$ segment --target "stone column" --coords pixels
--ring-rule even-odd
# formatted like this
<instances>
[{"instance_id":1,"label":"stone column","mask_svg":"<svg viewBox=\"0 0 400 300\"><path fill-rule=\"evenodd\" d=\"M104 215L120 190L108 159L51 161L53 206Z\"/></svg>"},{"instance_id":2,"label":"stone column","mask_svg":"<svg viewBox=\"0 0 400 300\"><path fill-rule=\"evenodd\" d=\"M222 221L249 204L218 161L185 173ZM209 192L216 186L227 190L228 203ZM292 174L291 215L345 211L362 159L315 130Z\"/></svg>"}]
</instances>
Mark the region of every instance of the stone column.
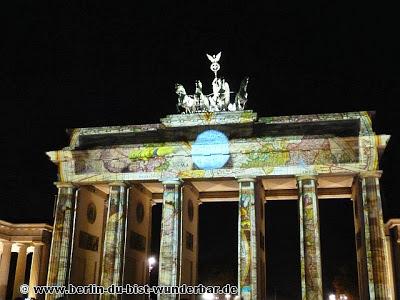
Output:
<instances>
[{"instance_id":1,"label":"stone column","mask_svg":"<svg viewBox=\"0 0 400 300\"><path fill-rule=\"evenodd\" d=\"M195 285L197 284L198 256L198 231L199 209L199 193L195 187L190 182L186 182L182 187L181 192L181 206L182 210L181 217L181 225L182 231L180 261L180 284ZM197 295L181 295L182 299L194 300Z\"/></svg>"},{"instance_id":2,"label":"stone column","mask_svg":"<svg viewBox=\"0 0 400 300\"><path fill-rule=\"evenodd\" d=\"M181 181L177 179L167 180L162 182L164 188L163 197L163 202L161 230L160 254L159 259L159 285L170 286L175 286L179 284L180 280L180 256L181 228ZM168 295L158 295L158 299L179 299L179 295Z\"/></svg>"},{"instance_id":3,"label":"stone column","mask_svg":"<svg viewBox=\"0 0 400 300\"><path fill-rule=\"evenodd\" d=\"M0 269L0 300L5 300L7 289L8 280L10 263L11 255L11 251L12 243L7 241L2 241L3 249L2 256L1 254Z\"/></svg>"},{"instance_id":4,"label":"stone column","mask_svg":"<svg viewBox=\"0 0 400 300\"><path fill-rule=\"evenodd\" d=\"M358 269L360 281L360 297L367 299L390 299L390 287L388 270L387 266L388 262L388 254L385 245L385 236L379 185L380 171L372 171L360 174L359 179L357 198L355 202L355 223L359 230L357 234L357 238L360 242L357 242L357 251Z\"/></svg>"},{"instance_id":5,"label":"stone column","mask_svg":"<svg viewBox=\"0 0 400 300\"><path fill-rule=\"evenodd\" d=\"M149 274L148 261L151 251L151 231L152 205L151 201L152 197L152 193L148 191L145 187L140 184L135 184L129 188L127 193L128 197L127 242L125 253L124 284L136 284L143 285L149 282ZM140 299L145 298L145 294Z\"/></svg>"},{"instance_id":6,"label":"stone column","mask_svg":"<svg viewBox=\"0 0 400 300\"><path fill-rule=\"evenodd\" d=\"M114 182L110 184L107 217L105 228L104 244L103 251L103 257L101 269L101 285L107 287L111 286L113 284L118 285L122 285L125 242L126 230L126 210L127 206L126 191L126 185L122 182ZM100 297L102 299L120 299L121 295L113 294L105 294Z\"/></svg>"},{"instance_id":7,"label":"stone column","mask_svg":"<svg viewBox=\"0 0 400 300\"><path fill-rule=\"evenodd\" d=\"M256 204L259 208L256 212L257 222L259 234L258 235L259 240L258 243L258 270L259 278L258 282L259 292L259 298L265 297L266 293L266 255L265 232L265 218L266 220L265 211L265 188L261 180L256 181Z\"/></svg>"},{"instance_id":8,"label":"stone column","mask_svg":"<svg viewBox=\"0 0 400 300\"><path fill-rule=\"evenodd\" d=\"M75 210L75 191L74 186L70 183L56 183L58 189L58 193L53 230L53 234L49 262L47 285L67 286L69 279L71 245L72 244L73 222L76 213ZM45 299L55 299L57 295L53 294L47 294Z\"/></svg>"},{"instance_id":9,"label":"stone column","mask_svg":"<svg viewBox=\"0 0 400 300\"><path fill-rule=\"evenodd\" d=\"M50 250L51 242L47 243L47 241L46 240L43 244L42 248L40 265L39 278L39 285L46 285L48 270L49 262Z\"/></svg>"},{"instance_id":10,"label":"stone column","mask_svg":"<svg viewBox=\"0 0 400 300\"><path fill-rule=\"evenodd\" d=\"M258 265L260 256L264 254L261 250L260 229L260 222L258 221L261 215L261 208L263 209L264 199L260 199L256 196L255 183L255 178L239 178L239 202L238 231L238 276L239 294L241 298L245 300L256 299L261 299L266 296L262 294L264 282L260 272L261 266Z\"/></svg>"},{"instance_id":11,"label":"stone column","mask_svg":"<svg viewBox=\"0 0 400 300\"><path fill-rule=\"evenodd\" d=\"M317 192L317 177L313 175L306 175L304 176L297 176L297 182L299 198L299 210L300 232L300 247L301 271L302 299L313 300L323 300L322 283L322 272L321 265L320 242L319 215Z\"/></svg>"},{"instance_id":12,"label":"stone column","mask_svg":"<svg viewBox=\"0 0 400 300\"><path fill-rule=\"evenodd\" d=\"M366 271L366 263L362 260L365 259L365 237L362 229L364 226L362 222L363 210L360 183L357 176L353 181L352 190L353 212L354 219L355 241L357 261L358 282L358 286L359 294L360 299L368 299L368 285Z\"/></svg>"},{"instance_id":13,"label":"stone column","mask_svg":"<svg viewBox=\"0 0 400 300\"><path fill-rule=\"evenodd\" d=\"M30 274L29 283L29 298L37 298L36 294L34 292L33 287L39 285L40 266L41 258L42 247L43 243L41 242L34 242L33 245L34 249L32 259Z\"/></svg>"},{"instance_id":14,"label":"stone column","mask_svg":"<svg viewBox=\"0 0 400 300\"><path fill-rule=\"evenodd\" d=\"M400 219L396 223L398 224L393 224L393 228L389 228L389 232L391 241L392 264L394 288L395 296L393 299L400 299Z\"/></svg>"},{"instance_id":15,"label":"stone column","mask_svg":"<svg viewBox=\"0 0 400 300\"><path fill-rule=\"evenodd\" d=\"M21 296L20 290L20 286L26 282L24 282L25 278L26 263L27 255L27 245L22 243L17 245L19 248L17 261L15 274L13 291L13 295L12 299L14 299Z\"/></svg>"},{"instance_id":16,"label":"stone column","mask_svg":"<svg viewBox=\"0 0 400 300\"><path fill-rule=\"evenodd\" d=\"M389 280L388 281L390 288L390 294L389 292L390 299L396 299L395 292L394 272L393 267L393 255L391 247L391 240L389 234L386 234L386 230L385 232L385 246L387 253L388 257L387 258L387 264Z\"/></svg>"}]
</instances>

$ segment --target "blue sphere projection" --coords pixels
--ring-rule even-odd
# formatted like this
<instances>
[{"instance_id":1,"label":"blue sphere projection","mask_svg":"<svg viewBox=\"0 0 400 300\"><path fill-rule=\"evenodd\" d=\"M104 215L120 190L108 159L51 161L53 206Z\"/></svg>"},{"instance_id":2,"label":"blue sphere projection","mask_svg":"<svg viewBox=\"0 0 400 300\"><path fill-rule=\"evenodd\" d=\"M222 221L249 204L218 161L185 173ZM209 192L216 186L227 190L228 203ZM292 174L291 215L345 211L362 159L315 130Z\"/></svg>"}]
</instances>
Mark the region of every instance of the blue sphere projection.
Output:
<instances>
[{"instance_id":1,"label":"blue sphere projection","mask_svg":"<svg viewBox=\"0 0 400 300\"><path fill-rule=\"evenodd\" d=\"M224 166L229 159L229 141L225 134L219 131L215 130L208 130L203 132L198 135L195 141L192 145L192 159L195 164L199 169L210 170L220 168Z\"/></svg>"}]
</instances>

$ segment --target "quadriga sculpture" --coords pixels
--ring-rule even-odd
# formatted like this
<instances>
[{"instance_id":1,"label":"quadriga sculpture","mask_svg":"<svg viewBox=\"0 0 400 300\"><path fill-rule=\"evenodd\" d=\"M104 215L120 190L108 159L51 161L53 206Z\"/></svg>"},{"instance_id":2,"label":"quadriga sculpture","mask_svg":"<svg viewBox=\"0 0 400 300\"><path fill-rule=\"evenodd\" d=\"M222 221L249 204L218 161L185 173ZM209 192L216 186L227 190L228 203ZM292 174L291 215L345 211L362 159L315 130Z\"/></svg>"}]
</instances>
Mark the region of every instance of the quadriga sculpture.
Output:
<instances>
[{"instance_id":1,"label":"quadriga sculpture","mask_svg":"<svg viewBox=\"0 0 400 300\"><path fill-rule=\"evenodd\" d=\"M247 100L247 87L249 79L247 76L241 81L239 92L235 95L234 102L230 102L231 97L230 96L231 93L229 84L225 79L216 77L212 83L212 93L208 95L204 95L202 84L200 80L196 80L195 85L195 91L194 95L188 95L182 84L175 84L176 93L178 96L178 105L177 103L178 112L180 112L179 108L183 108L183 113L207 112L224 111L229 111L244 110Z\"/></svg>"},{"instance_id":2,"label":"quadriga sculpture","mask_svg":"<svg viewBox=\"0 0 400 300\"><path fill-rule=\"evenodd\" d=\"M212 83L212 94L204 95L201 80L196 80L195 85L195 91L194 95L187 95L185 88L180 84L175 85L176 92L178 95L178 101L177 108L180 113L180 106L185 110L181 113L207 112L222 111L230 111L243 110L247 102L247 88L249 77L245 77L241 82L239 91L236 95L232 104L230 101L230 93L231 95L230 87L227 81L223 78L218 78L218 72L220 68L219 60L221 59L221 52L217 53L219 54L213 55L206 54L211 63L210 68L214 73L215 77Z\"/></svg>"}]
</instances>

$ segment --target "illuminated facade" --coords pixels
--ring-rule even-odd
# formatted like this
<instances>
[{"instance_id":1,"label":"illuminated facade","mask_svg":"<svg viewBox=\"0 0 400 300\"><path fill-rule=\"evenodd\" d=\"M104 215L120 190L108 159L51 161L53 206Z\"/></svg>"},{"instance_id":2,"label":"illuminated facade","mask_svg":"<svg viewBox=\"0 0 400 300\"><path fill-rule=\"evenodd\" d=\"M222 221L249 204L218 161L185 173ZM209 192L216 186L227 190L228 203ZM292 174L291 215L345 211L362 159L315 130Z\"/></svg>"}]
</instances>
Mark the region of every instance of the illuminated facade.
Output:
<instances>
[{"instance_id":1,"label":"illuminated facade","mask_svg":"<svg viewBox=\"0 0 400 300\"><path fill-rule=\"evenodd\" d=\"M297 200L299 205L302 298L307 299L323 299L318 202L330 198L347 198L353 201L360 295L361 299L388 299L393 286L390 280L379 186L380 171L378 165L379 159L389 139L388 135L376 135L373 131L369 113L362 112L274 117L259 117L251 110L234 111L210 111L166 116L157 124L73 129L70 145L62 150L48 152L48 156L59 168L58 197L51 255L49 265L48 283L62 285L67 283L82 284L96 283L106 285L128 283L144 284L149 281L147 261L150 249L151 229L151 206L158 203L162 205L161 242L159 257L159 285L193 284L197 283L198 219L199 204L211 201L238 201L238 280L240 295L245 299L264 299L266 266L265 223L264 201ZM162 295L159 299L176 299L176 296ZM193 296L181 296L180 299L193 299ZM103 298L115 299L115 294Z\"/></svg>"},{"instance_id":2,"label":"illuminated facade","mask_svg":"<svg viewBox=\"0 0 400 300\"><path fill-rule=\"evenodd\" d=\"M10 299L14 299L20 295L20 288L21 284L28 284L30 288L26 294L31 298L41 299L45 298L35 294L32 288L33 286L46 284L47 271L51 240L52 227L46 224L16 224L0 220L0 296L0 300ZM16 261L14 266L12 263L12 256L16 255Z\"/></svg>"}]
</instances>

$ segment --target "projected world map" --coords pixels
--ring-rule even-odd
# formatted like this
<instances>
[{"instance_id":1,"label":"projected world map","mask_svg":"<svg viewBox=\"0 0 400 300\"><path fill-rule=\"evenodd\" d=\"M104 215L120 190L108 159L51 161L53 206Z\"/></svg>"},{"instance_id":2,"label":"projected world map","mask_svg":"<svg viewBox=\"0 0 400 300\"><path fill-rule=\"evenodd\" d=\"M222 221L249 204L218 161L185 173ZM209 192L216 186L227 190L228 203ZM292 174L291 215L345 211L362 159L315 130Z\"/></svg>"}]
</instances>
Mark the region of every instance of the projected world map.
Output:
<instances>
[{"instance_id":1,"label":"projected world map","mask_svg":"<svg viewBox=\"0 0 400 300\"><path fill-rule=\"evenodd\" d=\"M199 169L210 170L214 169L221 168L226 164L229 159L229 141L225 134L219 131L215 130L206 130L198 135L195 141L192 146L192 159L194 163Z\"/></svg>"}]
</instances>

